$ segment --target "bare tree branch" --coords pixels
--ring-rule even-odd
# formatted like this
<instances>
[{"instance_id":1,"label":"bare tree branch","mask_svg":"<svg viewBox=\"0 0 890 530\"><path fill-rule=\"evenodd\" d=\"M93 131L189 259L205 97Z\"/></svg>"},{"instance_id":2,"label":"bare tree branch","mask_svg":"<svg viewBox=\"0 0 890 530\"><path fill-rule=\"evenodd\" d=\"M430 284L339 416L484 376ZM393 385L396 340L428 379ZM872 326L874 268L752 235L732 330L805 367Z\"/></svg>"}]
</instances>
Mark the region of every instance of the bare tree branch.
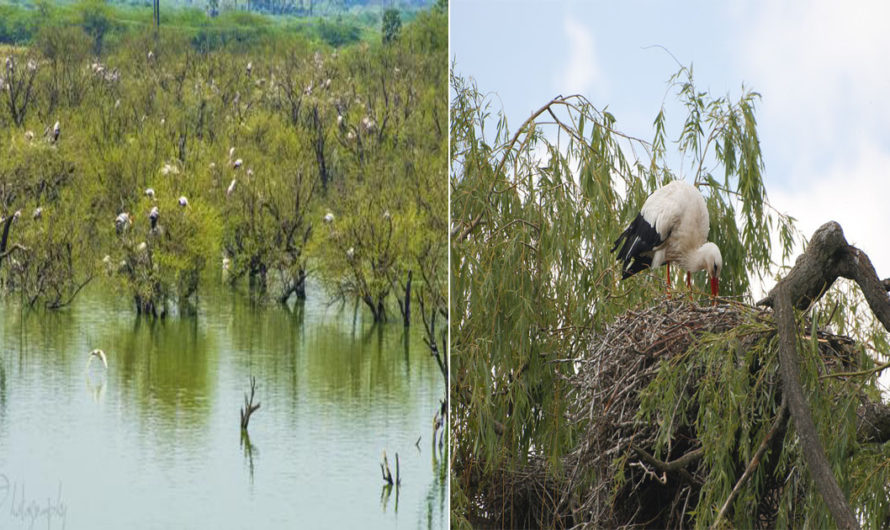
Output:
<instances>
[{"instance_id":1,"label":"bare tree branch","mask_svg":"<svg viewBox=\"0 0 890 530\"><path fill-rule=\"evenodd\" d=\"M797 260L793 269L772 289L767 298L759 303L774 307L779 337L779 354L784 394L787 400L801 444L803 455L815 485L838 526L847 530L860 527L833 474L813 420L811 409L804 396L800 380L796 326L793 308L805 309L820 297L839 276L852 278L860 285L872 310L883 324L890 329L890 301L867 256L858 249L847 244L840 226L835 222L828 222L817 230L805 252Z\"/></svg>"}]
</instances>

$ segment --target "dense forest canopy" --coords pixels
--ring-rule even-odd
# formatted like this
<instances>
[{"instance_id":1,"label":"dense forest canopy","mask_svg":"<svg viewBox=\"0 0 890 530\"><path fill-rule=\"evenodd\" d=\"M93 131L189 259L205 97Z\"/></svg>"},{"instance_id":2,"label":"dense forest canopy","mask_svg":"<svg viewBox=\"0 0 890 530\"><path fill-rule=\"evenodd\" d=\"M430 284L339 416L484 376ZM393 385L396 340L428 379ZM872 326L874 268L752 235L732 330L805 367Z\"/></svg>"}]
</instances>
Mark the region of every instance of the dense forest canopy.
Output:
<instances>
[{"instance_id":1,"label":"dense forest canopy","mask_svg":"<svg viewBox=\"0 0 890 530\"><path fill-rule=\"evenodd\" d=\"M756 118L759 94L744 90L738 98L716 97L696 87L691 69L682 68L668 83L686 115L669 115L664 108L654 114L652 140L616 128L616 116L578 95L547 101L514 131L472 79L451 74L451 217L452 419L452 525L511 527L826 527L834 522L809 473L810 463L788 415L778 353L781 349L772 312L752 306L751 280L784 275L788 269L772 261L801 249L793 218L772 209L766 193ZM840 489L860 521L872 527L886 527L890 510L886 487L890 473L890 450L885 438L863 434L862 421L870 409L886 411L876 379L889 352L886 331L868 317L859 292L839 281L805 313L797 313L795 323L804 392ZM710 309L704 275L696 274L691 292L674 270L674 299L666 299L664 271L645 272L623 282L610 247L653 190L677 178L696 185L705 197L710 216L710 236L722 250L721 300Z\"/></svg>"},{"instance_id":2,"label":"dense forest canopy","mask_svg":"<svg viewBox=\"0 0 890 530\"><path fill-rule=\"evenodd\" d=\"M27 306L62 307L71 302L83 286L94 281L107 282L132 299L135 312L162 316L173 310L189 312L199 307L200 286L220 279L261 299L286 301L325 293L306 293L306 276L315 275L337 298L362 304L376 321L409 319L411 307L426 312L424 321L445 311L446 150L447 14L438 8L421 12L386 44L378 39L338 48L300 34L246 20L246 29L229 26L231 38L210 42L188 28L162 26L159 33L120 22L108 5L89 1L62 8L40 3L47 16L32 23L30 44L0 48L0 127L0 290Z\"/></svg>"},{"instance_id":3,"label":"dense forest canopy","mask_svg":"<svg viewBox=\"0 0 890 530\"><path fill-rule=\"evenodd\" d=\"M363 41L379 41L386 12L395 13L401 21L408 22L435 7L440 12L447 11L446 2L355 2L254 0L250 2L232 2L209 0L205 2L190 2L164 3L160 5L159 22L167 35L176 34L188 39L197 47L212 49L225 45L252 45L261 40L295 34L336 47ZM29 44L44 27L79 25L90 35L101 34L104 41L117 42L128 34L148 31L155 26L153 2L108 2L100 0L80 0L69 2L55 2L46 0L0 3L0 43Z\"/></svg>"}]
</instances>

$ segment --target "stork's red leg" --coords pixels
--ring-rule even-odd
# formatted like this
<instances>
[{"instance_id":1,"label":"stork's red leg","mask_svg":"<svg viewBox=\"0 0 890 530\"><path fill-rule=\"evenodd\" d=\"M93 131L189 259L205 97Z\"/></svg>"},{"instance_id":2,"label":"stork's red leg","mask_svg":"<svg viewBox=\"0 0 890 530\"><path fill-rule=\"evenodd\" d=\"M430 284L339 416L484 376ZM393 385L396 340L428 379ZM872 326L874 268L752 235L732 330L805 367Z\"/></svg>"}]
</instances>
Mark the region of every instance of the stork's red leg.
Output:
<instances>
[{"instance_id":1,"label":"stork's red leg","mask_svg":"<svg viewBox=\"0 0 890 530\"><path fill-rule=\"evenodd\" d=\"M670 266L669 262L666 262L665 267L666 265L666 272L667 292L667 296L669 300L671 297L671 283L670 270Z\"/></svg>"}]
</instances>

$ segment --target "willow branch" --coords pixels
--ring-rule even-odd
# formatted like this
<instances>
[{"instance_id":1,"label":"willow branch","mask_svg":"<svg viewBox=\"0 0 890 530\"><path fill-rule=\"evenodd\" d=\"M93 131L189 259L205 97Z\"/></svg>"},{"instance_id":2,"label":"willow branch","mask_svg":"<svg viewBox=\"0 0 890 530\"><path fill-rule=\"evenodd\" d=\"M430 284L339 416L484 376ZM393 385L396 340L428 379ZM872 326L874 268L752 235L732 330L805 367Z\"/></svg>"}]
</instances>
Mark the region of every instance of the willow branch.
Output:
<instances>
[{"instance_id":1,"label":"willow branch","mask_svg":"<svg viewBox=\"0 0 890 530\"><path fill-rule=\"evenodd\" d=\"M784 424L787 417L787 402L785 397L783 397L779 412L772 426L761 443L742 475L737 482L721 508L710 528L712 530L716 529L718 524L725 516L729 508L732 504L744 485L759 465L772 439Z\"/></svg>"}]
</instances>

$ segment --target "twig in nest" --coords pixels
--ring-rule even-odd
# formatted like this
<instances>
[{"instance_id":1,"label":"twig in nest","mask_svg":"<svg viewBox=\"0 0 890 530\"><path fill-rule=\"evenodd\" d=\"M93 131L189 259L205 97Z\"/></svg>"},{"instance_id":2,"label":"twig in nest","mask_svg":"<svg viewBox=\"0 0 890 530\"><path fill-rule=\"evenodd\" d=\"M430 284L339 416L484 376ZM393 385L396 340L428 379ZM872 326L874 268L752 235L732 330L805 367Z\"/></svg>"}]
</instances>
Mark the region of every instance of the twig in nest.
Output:
<instances>
[{"instance_id":1,"label":"twig in nest","mask_svg":"<svg viewBox=\"0 0 890 530\"><path fill-rule=\"evenodd\" d=\"M702 485L702 481L693 476L685 469L687 465L700 459L705 451L701 448L696 449L670 462L664 462L657 459L641 448L631 443L631 449L633 449L643 461L653 466L660 471L667 473L672 473L676 472L679 476L691 484Z\"/></svg>"}]
</instances>

